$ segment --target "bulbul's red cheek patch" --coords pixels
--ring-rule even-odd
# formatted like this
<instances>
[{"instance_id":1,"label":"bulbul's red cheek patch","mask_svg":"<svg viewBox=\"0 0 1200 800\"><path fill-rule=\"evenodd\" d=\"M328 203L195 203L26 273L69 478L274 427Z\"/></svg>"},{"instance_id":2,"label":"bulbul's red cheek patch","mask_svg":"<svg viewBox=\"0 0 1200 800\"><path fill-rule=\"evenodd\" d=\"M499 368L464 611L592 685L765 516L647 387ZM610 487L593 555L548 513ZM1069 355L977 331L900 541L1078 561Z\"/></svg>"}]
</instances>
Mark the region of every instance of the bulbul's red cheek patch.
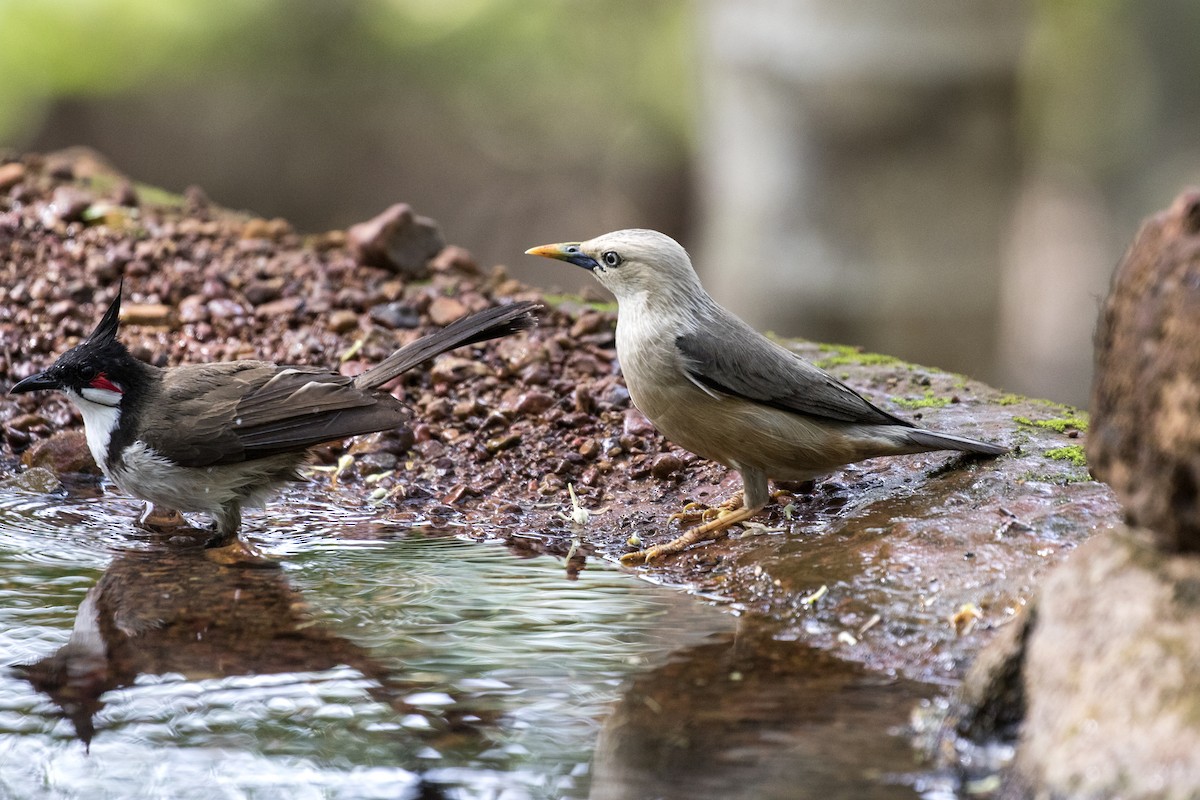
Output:
<instances>
[{"instance_id":1,"label":"bulbul's red cheek patch","mask_svg":"<svg viewBox=\"0 0 1200 800\"><path fill-rule=\"evenodd\" d=\"M114 392L119 394L123 394L123 390L117 385L110 381L105 374L102 373L91 381L90 386L92 388L105 390Z\"/></svg>"}]
</instances>

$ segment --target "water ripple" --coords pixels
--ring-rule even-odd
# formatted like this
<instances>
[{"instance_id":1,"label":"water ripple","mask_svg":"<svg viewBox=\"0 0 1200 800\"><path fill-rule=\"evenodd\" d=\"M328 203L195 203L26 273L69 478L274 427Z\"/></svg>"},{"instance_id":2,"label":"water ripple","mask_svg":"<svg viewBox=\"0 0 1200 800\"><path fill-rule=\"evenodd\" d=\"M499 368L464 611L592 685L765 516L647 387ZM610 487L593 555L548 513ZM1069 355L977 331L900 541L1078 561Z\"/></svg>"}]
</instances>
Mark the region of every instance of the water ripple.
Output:
<instances>
[{"instance_id":1,"label":"water ripple","mask_svg":"<svg viewBox=\"0 0 1200 800\"><path fill-rule=\"evenodd\" d=\"M119 496L73 497L37 495L0 487L0 657L9 667L0 676L0 796L16 798L332 798L418 797L429 784L463 797L585 797L587 766L600 724L630 671L666 660L674 649L731 628L729 617L600 565L570 581L560 561L516 557L505 549L397 527L361 505L300 490L285 494L286 513L250 512L246 521L255 541L283 563L281 570L242 570L213 565L197 549L176 552L133 526L141 506ZM38 692L31 686L58 686L66 674L72 695ZM91 735L90 756L77 739Z\"/></svg>"}]
</instances>

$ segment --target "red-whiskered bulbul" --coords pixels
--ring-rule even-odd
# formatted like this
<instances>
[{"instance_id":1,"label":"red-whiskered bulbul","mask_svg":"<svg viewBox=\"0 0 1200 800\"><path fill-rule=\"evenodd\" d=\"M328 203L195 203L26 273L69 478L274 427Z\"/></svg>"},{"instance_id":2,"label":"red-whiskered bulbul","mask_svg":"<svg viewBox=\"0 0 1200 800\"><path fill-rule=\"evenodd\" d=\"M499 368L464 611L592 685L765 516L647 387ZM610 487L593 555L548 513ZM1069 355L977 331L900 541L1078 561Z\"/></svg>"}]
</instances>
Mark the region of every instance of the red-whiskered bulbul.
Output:
<instances>
[{"instance_id":1,"label":"red-whiskered bulbul","mask_svg":"<svg viewBox=\"0 0 1200 800\"><path fill-rule=\"evenodd\" d=\"M117 339L121 289L90 337L58 358L52 366L13 385L12 394L52 388L63 391L81 411L90 450L104 474L124 491L164 508L211 514L216 525L211 547L235 543L244 506L261 506L283 482L299 478L297 470L307 459L307 449L318 444L396 427L410 417L406 405L381 387L400 374L448 350L505 336L534 326L536 303L522 302L490 308L458 320L403 347L367 371L352 378L320 367L286 366L254 360L160 368L134 358Z\"/></svg>"}]
</instances>

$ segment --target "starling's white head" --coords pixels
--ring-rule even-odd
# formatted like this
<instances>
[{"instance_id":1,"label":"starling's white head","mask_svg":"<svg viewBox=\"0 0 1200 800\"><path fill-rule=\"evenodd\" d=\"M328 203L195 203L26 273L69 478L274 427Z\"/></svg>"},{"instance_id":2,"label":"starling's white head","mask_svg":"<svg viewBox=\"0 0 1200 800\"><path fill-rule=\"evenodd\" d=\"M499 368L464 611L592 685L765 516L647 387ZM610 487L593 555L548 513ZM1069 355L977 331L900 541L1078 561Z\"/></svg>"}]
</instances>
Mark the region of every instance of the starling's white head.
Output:
<instances>
[{"instance_id":1,"label":"starling's white head","mask_svg":"<svg viewBox=\"0 0 1200 800\"><path fill-rule=\"evenodd\" d=\"M627 229L604 234L587 241L546 245L529 249L526 253L565 261L590 270L600 283L615 295L619 303L643 295L651 299L680 303L705 295L685 249L669 236L655 231L643 229Z\"/></svg>"}]
</instances>

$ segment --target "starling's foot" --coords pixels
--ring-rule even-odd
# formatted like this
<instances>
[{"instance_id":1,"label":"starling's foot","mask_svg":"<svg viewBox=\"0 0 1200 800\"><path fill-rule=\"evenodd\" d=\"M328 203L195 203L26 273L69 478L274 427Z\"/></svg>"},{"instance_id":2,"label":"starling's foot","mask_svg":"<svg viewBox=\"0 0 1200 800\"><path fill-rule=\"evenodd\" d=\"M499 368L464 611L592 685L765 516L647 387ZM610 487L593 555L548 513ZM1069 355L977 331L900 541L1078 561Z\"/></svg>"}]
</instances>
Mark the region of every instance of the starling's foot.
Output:
<instances>
[{"instance_id":1,"label":"starling's foot","mask_svg":"<svg viewBox=\"0 0 1200 800\"><path fill-rule=\"evenodd\" d=\"M717 538L732 526L748 520L760 511L762 507L754 508L741 507L742 499L740 494L728 502L737 501L737 507L725 508L723 504L715 518L703 524L688 530L668 543L626 554L619 559L623 565L630 566L648 563L657 558L679 552L699 542Z\"/></svg>"},{"instance_id":2,"label":"starling's foot","mask_svg":"<svg viewBox=\"0 0 1200 800\"><path fill-rule=\"evenodd\" d=\"M176 528L187 525L187 521L179 511L147 503L145 510L138 520L139 527L156 532L168 532Z\"/></svg>"},{"instance_id":3,"label":"starling's foot","mask_svg":"<svg viewBox=\"0 0 1200 800\"><path fill-rule=\"evenodd\" d=\"M716 507L709 507L704 504L693 502L686 504L681 511L672 513L668 518L668 524L678 521L684 524L693 525L697 523L706 523L719 518L721 514L741 508L744 502L744 493L739 491L731 497Z\"/></svg>"},{"instance_id":4,"label":"starling's foot","mask_svg":"<svg viewBox=\"0 0 1200 800\"><path fill-rule=\"evenodd\" d=\"M219 565L249 568L280 568L280 563L264 555L251 545L237 538L231 540L210 542L204 550L205 558Z\"/></svg>"}]
</instances>

